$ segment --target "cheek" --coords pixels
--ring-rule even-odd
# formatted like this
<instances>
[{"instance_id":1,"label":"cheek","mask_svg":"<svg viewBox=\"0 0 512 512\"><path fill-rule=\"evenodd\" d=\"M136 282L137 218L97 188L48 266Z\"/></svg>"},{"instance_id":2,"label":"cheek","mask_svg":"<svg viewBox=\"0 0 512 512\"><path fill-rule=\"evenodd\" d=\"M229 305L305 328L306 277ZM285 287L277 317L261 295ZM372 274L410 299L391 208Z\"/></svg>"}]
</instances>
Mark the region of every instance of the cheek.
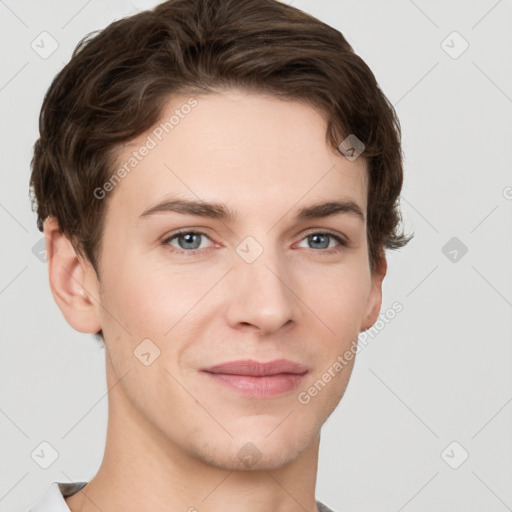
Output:
<instances>
[{"instance_id":1,"label":"cheek","mask_svg":"<svg viewBox=\"0 0 512 512\"><path fill-rule=\"evenodd\" d=\"M344 265L337 269L325 268L318 271L313 274L305 272L301 279L302 299L320 319L324 320L326 324L336 331L340 329L346 332L351 330L351 326L357 325L364 312L369 289L369 282L363 268L356 266Z\"/></svg>"},{"instance_id":2,"label":"cheek","mask_svg":"<svg viewBox=\"0 0 512 512\"><path fill-rule=\"evenodd\" d=\"M117 322L121 323L134 338L149 338L157 340L168 340L175 325L177 331L192 322L204 313L213 294L209 293L227 270L197 265L172 265L162 260L138 255L125 254L119 264L111 265L105 272L104 286L105 292L101 301L108 313L103 312L103 321L117 329L121 329Z\"/></svg>"}]
</instances>

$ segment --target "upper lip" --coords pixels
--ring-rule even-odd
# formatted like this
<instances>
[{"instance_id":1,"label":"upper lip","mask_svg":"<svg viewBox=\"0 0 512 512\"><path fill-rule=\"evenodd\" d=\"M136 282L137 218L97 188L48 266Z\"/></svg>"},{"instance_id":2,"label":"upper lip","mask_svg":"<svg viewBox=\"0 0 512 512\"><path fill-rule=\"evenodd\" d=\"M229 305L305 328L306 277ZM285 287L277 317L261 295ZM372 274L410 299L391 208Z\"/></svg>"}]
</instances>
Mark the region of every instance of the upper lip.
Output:
<instances>
[{"instance_id":1,"label":"upper lip","mask_svg":"<svg viewBox=\"0 0 512 512\"><path fill-rule=\"evenodd\" d=\"M253 360L240 360L223 363L203 369L204 372L236 375L259 376L269 376L281 374L304 374L309 370L305 365L284 359L279 359L274 361L264 362L260 362Z\"/></svg>"}]
</instances>

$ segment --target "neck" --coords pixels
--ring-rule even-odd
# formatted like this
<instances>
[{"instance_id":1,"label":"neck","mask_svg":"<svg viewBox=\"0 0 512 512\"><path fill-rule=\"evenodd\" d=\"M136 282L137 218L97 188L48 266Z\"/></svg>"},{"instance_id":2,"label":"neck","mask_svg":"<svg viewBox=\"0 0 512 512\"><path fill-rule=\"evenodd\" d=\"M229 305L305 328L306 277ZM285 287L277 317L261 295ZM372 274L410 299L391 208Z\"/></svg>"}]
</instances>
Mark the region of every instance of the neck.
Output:
<instances>
[{"instance_id":1,"label":"neck","mask_svg":"<svg viewBox=\"0 0 512 512\"><path fill-rule=\"evenodd\" d=\"M270 510L285 512L301 510L305 512L316 512L315 492L320 433L314 439L294 460L281 466L275 459L257 470L231 470L218 463L213 456L210 461L203 451L190 449L190 445L184 445L167 437L153 425L149 424L136 410L125 395L122 384L115 385L117 381L111 369L107 367L107 382L109 393L109 418L105 451L102 463L96 475L82 490L65 499L72 512L112 512L120 510L127 512L195 512L199 511L218 512L266 512Z\"/></svg>"}]
</instances>

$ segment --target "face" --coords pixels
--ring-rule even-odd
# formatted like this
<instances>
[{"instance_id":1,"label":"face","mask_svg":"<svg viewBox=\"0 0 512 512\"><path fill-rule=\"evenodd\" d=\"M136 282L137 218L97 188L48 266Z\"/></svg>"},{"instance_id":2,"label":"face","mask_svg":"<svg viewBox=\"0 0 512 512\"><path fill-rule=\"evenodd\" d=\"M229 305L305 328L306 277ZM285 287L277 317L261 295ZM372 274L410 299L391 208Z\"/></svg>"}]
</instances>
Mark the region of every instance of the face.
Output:
<instances>
[{"instance_id":1,"label":"face","mask_svg":"<svg viewBox=\"0 0 512 512\"><path fill-rule=\"evenodd\" d=\"M346 389L354 360L335 363L353 346L359 332L373 324L380 309L381 275L370 276L366 230L367 168L362 158L351 161L330 149L325 141L326 122L321 114L306 104L233 90L196 97L197 105L184 109L189 97L174 97L163 112L162 121L168 120L177 108L181 115L170 130L155 127L118 151L118 169L136 155L137 163L109 193L100 264L101 284L91 270L87 276L89 290L96 290L101 305L95 304L95 313L104 335L111 382L119 379L126 405L149 428L162 435L170 450L177 450L225 470L247 469L248 459L254 469L272 469L293 461L317 438L319 429L336 407ZM203 371L216 365L241 360L260 362L287 360L300 365L292 376L289 368L274 368L274 377L238 376ZM249 364L230 371L241 373L259 370ZM214 203L215 208L188 206L183 202ZM311 207L331 203L321 209Z\"/></svg>"}]
</instances>

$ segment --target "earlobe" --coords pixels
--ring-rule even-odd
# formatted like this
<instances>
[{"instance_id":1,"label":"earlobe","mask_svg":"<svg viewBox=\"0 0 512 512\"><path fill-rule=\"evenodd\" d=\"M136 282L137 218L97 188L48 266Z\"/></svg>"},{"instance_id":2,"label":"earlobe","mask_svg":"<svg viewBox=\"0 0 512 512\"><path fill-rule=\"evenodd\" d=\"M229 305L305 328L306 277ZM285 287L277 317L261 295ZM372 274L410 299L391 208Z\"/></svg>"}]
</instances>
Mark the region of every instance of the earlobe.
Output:
<instances>
[{"instance_id":1,"label":"earlobe","mask_svg":"<svg viewBox=\"0 0 512 512\"><path fill-rule=\"evenodd\" d=\"M380 313L382 302L382 283L387 271L387 260L384 252L382 252L376 271L372 277L371 288L367 303L367 313L362 326L361 332L368 329L374 325L378 318Z\"/></svg>"},{"instance_id":2,"label":"earlobe","mask_svg":"<svg viewBox=\"0 0 512 512\"><path fill-rule=\"evenodd\" d=\"M57 219L49 216L44 223L44 232L46 239L46 250L48 266L49 283L54 299L67 321L75 330L85 333L97 333L101 328L98 315L98 287L94 286L90 289L85 287L86 282L93 282L93 279L87 279L93 271L91 266L86 264L77 254L73 246L67 237L60 232Z\"/></svg>"}]
</instances>

